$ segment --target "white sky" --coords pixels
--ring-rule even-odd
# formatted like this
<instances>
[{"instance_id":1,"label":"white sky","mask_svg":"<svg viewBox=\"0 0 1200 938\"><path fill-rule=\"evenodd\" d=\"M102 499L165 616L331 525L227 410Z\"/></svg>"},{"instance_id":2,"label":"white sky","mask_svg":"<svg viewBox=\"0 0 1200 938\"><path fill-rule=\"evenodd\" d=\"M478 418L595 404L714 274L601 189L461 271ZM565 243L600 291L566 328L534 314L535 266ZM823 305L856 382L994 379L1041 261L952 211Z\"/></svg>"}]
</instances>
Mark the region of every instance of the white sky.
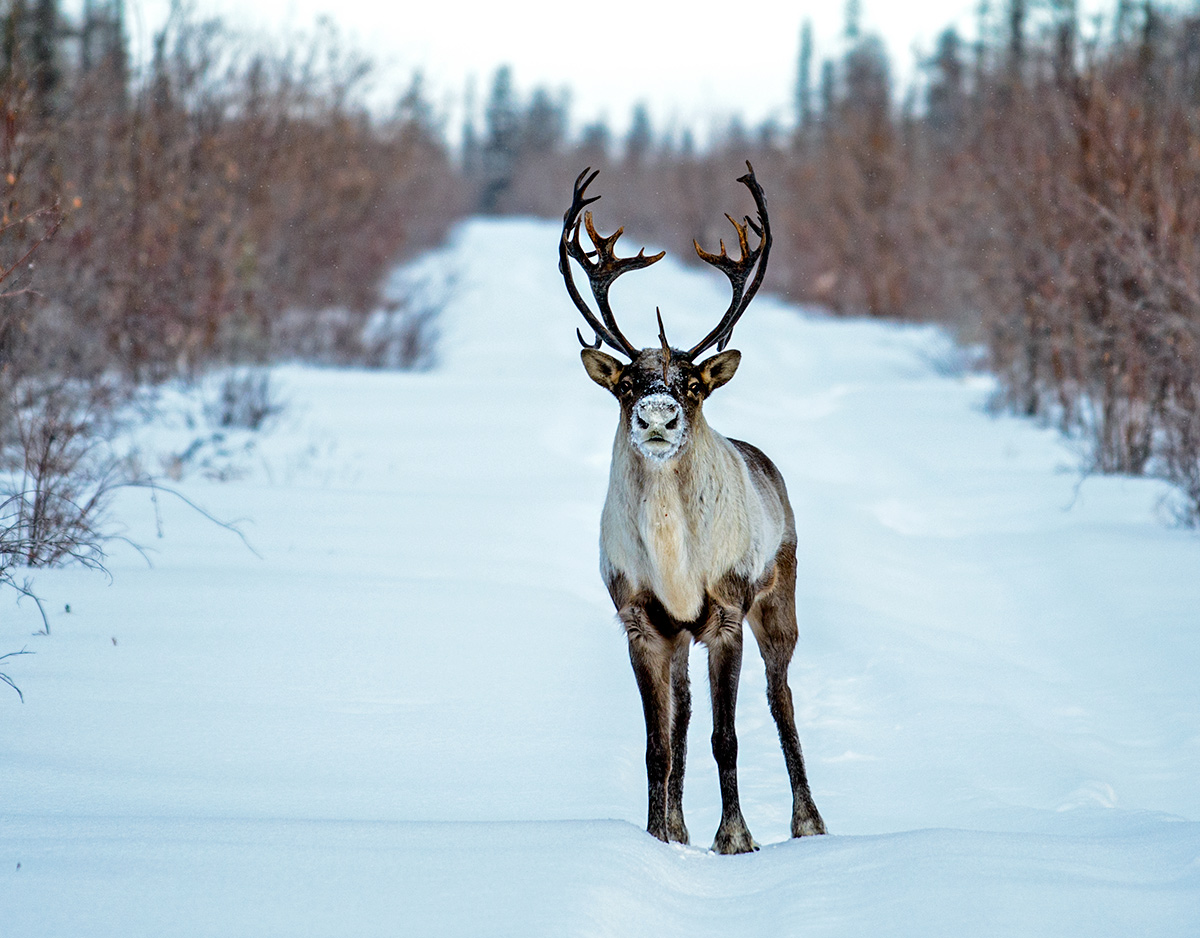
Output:
<instances>
[{"instance_id":1,"label":"white sky","mask_svg":"<svg viewBox=\"0 0 1200 938\"><path fill-rule=\"evenodd\" d=\"M572 117L577 125L604 116L618 133L624 129L635 101L646 101L657 128L688 124L702 131L739 111L751 126L769 117L788 123L801 24L806 17L814 23L816 58L840 53L845 14L843 0L754 0L735 13L731 6L672 0L636 3L619 0L589 4L546 0L430 0L390 3L361 0L195 0L198 12L222 14L231 22L274 33L310 27L319 15L329 15L351 39L384 66L376 86L389 100L415 67L422 69L435 104L450 116L450 132L459 130L464 86L474 78L477 100L482 100L497 65L512 64L518 91L526 95L535 85L572 89ZM863 27L881 33L889 45L895 70L905 79L913 73L914 52L928 53L938 32L954 23L963 35L974 36L978 0L921 0L909 3L861 0ZM128 0L129 25L135 42L147 40L166 15L171 0ZM1084 0L1084 8L1094 7L1099 0Z\"/></svg>"}]
</instances>

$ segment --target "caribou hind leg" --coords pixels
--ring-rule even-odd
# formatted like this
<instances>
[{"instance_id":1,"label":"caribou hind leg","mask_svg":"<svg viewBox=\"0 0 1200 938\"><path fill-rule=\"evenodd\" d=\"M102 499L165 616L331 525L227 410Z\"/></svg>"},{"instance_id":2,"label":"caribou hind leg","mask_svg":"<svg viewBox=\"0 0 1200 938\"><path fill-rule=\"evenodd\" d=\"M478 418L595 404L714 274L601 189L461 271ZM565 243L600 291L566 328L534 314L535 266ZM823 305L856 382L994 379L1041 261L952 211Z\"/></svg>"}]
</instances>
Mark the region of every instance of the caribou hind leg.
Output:
<instances>
[{"instance_id":1,"label":"caribou hind leg","mask_svg":"<svg viewBox=\"0 0 1200 938\"><path fill-rule=\"evenodd\" d=\"M676 645L671 661L671 691L673 700L674 716L671 733L671 764L668 779L667 810L667 824L668 836L671 841L688 844L689 836L684 819L682 801L687 748L687 739L691 710L690 684L688 674L688 660L691 636L685 632L676 637Z\"/></svg>"},{"instance_id":2,"label":"caribou hind leg","mask_svg":"<svg viewBox=\"0 0 1200 938\"><path fill-rule=\"evenodd\" d=\"M740 608L718 606L713 613L714 620L701 637L708 647L710 684L713 712L712 750L717 764L722 800L722 817L712 848L716 853L729 854L745 853L758 849L747 827L740 807L736 767L738 747L735 725L736 703L742 656L743 642L742 629L743 613Z\"/></svg>"},{"instance_id":3,"label":"caribou hind leg","mask_svg":"<svg viewBox=\"0 0 1200 938\"><path fill-rule=\"evenodd\" d=\"M788 669L796 644L798 632L794 600L796 569L795 546L784 543L777 556L778 574L773 589L755 603L747 616L765 662L769 708L776 723L793 793L792 837L826 834L825 824L814 803L809 786L795 722L792 694L787 679Z\"/></svg>"}]
</instances>

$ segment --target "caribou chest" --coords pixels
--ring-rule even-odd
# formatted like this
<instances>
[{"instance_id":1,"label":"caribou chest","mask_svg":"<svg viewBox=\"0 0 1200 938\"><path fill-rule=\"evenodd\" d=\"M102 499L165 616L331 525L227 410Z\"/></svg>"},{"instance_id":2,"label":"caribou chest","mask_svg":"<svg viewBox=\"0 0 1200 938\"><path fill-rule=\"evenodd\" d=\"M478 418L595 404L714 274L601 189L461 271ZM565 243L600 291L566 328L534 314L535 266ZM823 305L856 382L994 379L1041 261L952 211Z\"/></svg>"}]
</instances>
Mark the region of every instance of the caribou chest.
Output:
<instances>
[{"instance_id":1,"label":"caribou chest","mask_svg":"<svg viewBox=\"0 0 1200 938\"><path fill-rule=\"evenodd\" d=\"M602 567L622 574L637 590L650 589L674 619L685 622L694 620L701 612L707 587L734 569L753 575L756 567L764 565L755 548L759 501L744 464L728 442L714 434L694 440L685 457L660 464L640 459L618 440L614 450L609 489L601 524Z\"/></svg>"}]
</instances>

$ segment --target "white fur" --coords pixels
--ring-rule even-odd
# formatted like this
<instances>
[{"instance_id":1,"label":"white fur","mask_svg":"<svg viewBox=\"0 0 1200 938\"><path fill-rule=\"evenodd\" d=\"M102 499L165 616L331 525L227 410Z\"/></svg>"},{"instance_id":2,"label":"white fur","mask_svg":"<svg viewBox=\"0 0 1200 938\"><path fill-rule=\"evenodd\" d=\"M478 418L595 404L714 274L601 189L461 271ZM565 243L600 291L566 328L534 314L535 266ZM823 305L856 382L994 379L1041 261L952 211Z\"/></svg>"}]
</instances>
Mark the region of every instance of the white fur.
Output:
<instances>
[{"instance_id":1,"label":"white fur","mask_svg":"<svg viewBox=\"0 0 1200 938\"><path fill-rule=\"evenodd\" d=\"M707 589L733 570L754 580L762 576L778 550L785 530L785 512L779 493L764 479L757 481L733 444L710 429L700 414L689 431L690 445L678 455L665 459L644 459L628 433L619 429L614 444L609 486L601 523L601 569L607 580L614 571L623 574L635 590L650 589L677 621L692 621L700 614ZM686 459L688 472L680 471Z\"/></svg>"},{"instance_id":2,"label":"white fur","mask_svg":"<svg viewBox=\"0 0 1200 938\"><path fill-rule=\"evenodd\" d=\"M669 393L654 393L641 397L634 409L634 419L630 421L629 436L631 445L643 456L651 460L662 462L674 458L688 441L687 421L682 408ZM668 429L667 425L674 418L677 424L674 428ZM638 427L638 418L642 419L646 426Z\"/></svg>"}]
</instances>

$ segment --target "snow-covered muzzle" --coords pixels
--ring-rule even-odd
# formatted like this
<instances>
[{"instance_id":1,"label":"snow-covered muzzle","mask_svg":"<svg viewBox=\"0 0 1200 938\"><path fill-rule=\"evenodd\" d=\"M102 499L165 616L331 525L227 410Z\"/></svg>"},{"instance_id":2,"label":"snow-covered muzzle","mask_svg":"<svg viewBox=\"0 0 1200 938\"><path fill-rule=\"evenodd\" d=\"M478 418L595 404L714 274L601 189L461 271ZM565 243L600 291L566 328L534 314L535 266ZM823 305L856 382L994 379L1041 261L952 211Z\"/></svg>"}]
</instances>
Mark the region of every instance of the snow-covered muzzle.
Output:
<instances>
[{"instance_id":1,"label":"snow-covered muzzle","mask_svg":"<svg viewBox=\"0 0 1200 938\"><path fill-rule=\"evenodd\" d=\"M670 460L682 449L687 440L688 422L682 405L669 393L660 392L646 395L633 404L630 414L630 440L634 448L645 457L661 461Z\"/></svg>"}]
</instances>

